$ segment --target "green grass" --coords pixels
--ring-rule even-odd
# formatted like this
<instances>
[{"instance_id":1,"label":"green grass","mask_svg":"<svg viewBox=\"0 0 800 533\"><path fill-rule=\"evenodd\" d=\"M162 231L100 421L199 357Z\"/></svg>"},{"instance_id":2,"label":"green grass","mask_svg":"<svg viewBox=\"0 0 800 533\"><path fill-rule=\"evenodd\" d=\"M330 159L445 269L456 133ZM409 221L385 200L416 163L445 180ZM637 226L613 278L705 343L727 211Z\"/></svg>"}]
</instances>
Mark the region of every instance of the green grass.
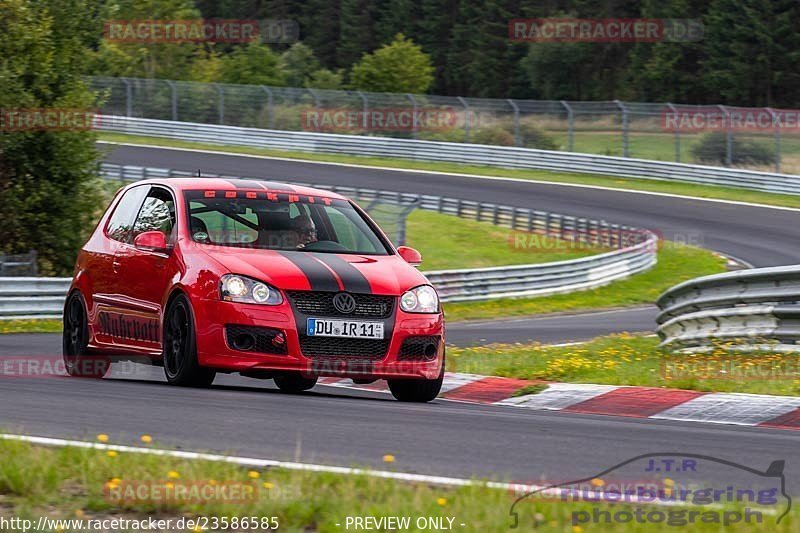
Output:
<instances>
[{"instance_id":1,"label":"green grass","mask_svg":"<svg viewBox=\"0 0 800 533\"><path fill-rule=\"evenodd\" d=\"M99 132L100 140L112 142L146 144L182 148L188 148L277 157L284 157L302 160L335 162L368 166L375 166L468 174L483 176L495 176L563 183L571 183L606 187L623 190L634 190L667 193L704 198L712 198L790 207L800 207L800 196L759 192L736 188L633 178L627 178L575 173L559 173L541 170L528 170L506 169L484 166L415 161L393 158L385 158L350 156L334 154L319 154L247 147L192 142L163 138L126 135Z\"/></svg>"},{"instance_id":2,"label":"green grass","mask_svg":"<svg viewBox=\"0 0 800 533\"><path fill-rule=\"evenodd\" d=\"M474 485L455 489L426 484L403 482L360 475L340 475L274 469L251 471L231 464L184 460L148 455L122 453L110 458L106 452L68 447L57 449L36 447L20 442L0 441L0 512L1 516L38 520L39 515L59 519L93 520L118 518L133 519L178 519L182 517L277 517L280 531L327 532L346 531L345 520L347 516L409 516L413 521L420 517L453 517L454 531L507 531L510 526L510 509L518 494ZM217 484L252 484L254 497L243 502L207 501L201 504L159 500L152 502L115 502L105 495L141 481L150 486L163 487L168 483L211 487L211 479ZM535 524L537 531L580 532L572 527L572 512L593 510L634 511L630 505L547 500L530 497L517 507L523 532ZM778 526L770 515L765 515L763 524L733 525L731 531L793 531L798 519L796 514L790 514ZM614 531L642 531L642 524L615 524ZM719 525L701 523L692 528L700 531L720 531ZM675 531L674 526L648 524L647 531ZM406 468L402 454L398 454L395 466L399 469ZM702 506L682 509L707 510ZM666 507L647 507L664 511ZM420 531L412 525L410 531Z\"/></svg>"},{"instance_id":3,"label":"green grass","mask_svg":"<svg viewBox=\"0 0 800 533\"><path fill-rule=\"evenodd\" d=\"M60 333L62 330L62 323L60 319L28 319L24 320L0 320L0 334L13 333Z\"/></svg>"},{"instance_id":4,"label":"green grass","mask_svg":"<svg viewBox=\"0 0 800 533\"><path fill-rule=\"evenodd\" d=\"M496 345L468 348L448 347L448 369L452 371L544 381L663 387L703 391L787 395L800 395L800 354L746 353L728 352L722 344L705 354L677 354L658 348L659 341L656 337L620 334L598 338L586 343L571 346L555 347L536 344Z\"/></svg>"},{"instance_id":5,"label":"green grass","mask_svg":"<svg viewBox=\"0 0 800 533\"><path fill-rule=\"evenodd\" d=\"M428 271L444 269L473 268L515 264L532 264L572 259L606 251L601 249L574 247L568 241L531 235L534 239L521 244L515 245L515 235L529 235L485 222L479 222L429 211L416 210L410 215L407 226L407 244L418 249L423 256L423 269Z\"/></svg>"},{"instance_id":6,"label":"green grass","mask_svg":"<svg viewBox=\"0 0 800 533\"><path fill-rule=\"evenodd\" d=\"M488 300L479 302L455 302L443 304L446 316L449 321L532 315L558 312L592 310L636 305L648 303L652 304L661 293L668 288L683 281L701 276L725 271L725 259L703 249L666 242L658 252L658 262L656 266L645 272L599 288L571 293L533 298L516 298Z\"/></svg>"}]
</instances>

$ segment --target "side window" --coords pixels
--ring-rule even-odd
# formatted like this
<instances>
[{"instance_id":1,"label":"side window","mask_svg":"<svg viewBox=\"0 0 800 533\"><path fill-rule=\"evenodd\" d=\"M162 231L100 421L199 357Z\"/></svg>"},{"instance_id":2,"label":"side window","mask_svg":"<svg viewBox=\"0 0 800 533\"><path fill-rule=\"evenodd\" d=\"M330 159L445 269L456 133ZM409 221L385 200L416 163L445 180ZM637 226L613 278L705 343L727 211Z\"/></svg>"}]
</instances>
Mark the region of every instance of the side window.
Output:
<instances>
[{"instance_id":1,"label":"side window","mask_svg":"<svg viewBox=\"0 0 800 533\"><path fill-rule=\"evenodd\" d=\"M132 188L125 192L116 207L106 227L106 235L110 238L118 241L127 243L132 242L132 230L135 218L144 197L147 194L148 188L143 186Z\"/></svg>"},{"instance_id":2,"label":"side window","mask_svg":"<svg viewBox=\"0 0 800 533\"><path fill-rule=\"evenodd\" d=\"M175 227L175 208L174 201L171 194L167 191L159 187L152 187L149 193L145 199L134 226L134 237L141 233L149 231L162 231L167 237L171 236L173 228Z\"/></svg>"},{"instance_id":3,"label":"side window","mask_svg":"<svg viewBox=\"0 0 800 533\"><path fill-rule=\"evenodd\" d=\"M240 213L235 213L238 218L251 222L251 227L217 210L210 210L204 203L193 201L190 204L190 231L195 241L222 244L228 243L235 244L245 244L255 242L258 238L258 231L252 228L258 226L258 216L248 208Z\"/></svg>"}]
</instances>

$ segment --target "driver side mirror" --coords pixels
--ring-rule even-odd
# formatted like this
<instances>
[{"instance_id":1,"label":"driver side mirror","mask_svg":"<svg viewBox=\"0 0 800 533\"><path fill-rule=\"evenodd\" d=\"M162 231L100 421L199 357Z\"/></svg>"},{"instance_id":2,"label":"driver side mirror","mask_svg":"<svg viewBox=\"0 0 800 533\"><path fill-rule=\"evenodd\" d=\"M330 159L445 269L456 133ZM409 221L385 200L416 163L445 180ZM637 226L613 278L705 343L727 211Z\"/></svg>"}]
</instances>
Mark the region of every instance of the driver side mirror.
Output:
<instances>
[{"instance_id":1,"label":"driver side mirror","mask_svg":"<svg viewBox=\"0 0 800 533\"><path fill-rule=\"evenodd\" d=\"M138 249L164 253L168 252L166 237L164 233L160 231L146 231L136 236L134 240L134 246Z\"/></svg>"},{"instance_id":2,"label":"driver side mirror","mask_svg":"<svg viewBox=\"0 0 800 533\"><path fill-rule=\"evenodd\" d=\"M422 262L422 257L419 251L413 248L405 246L399 246L397 249L398 253L405 261L413 266L419 266Z\"/></svg>"}]
</instances>

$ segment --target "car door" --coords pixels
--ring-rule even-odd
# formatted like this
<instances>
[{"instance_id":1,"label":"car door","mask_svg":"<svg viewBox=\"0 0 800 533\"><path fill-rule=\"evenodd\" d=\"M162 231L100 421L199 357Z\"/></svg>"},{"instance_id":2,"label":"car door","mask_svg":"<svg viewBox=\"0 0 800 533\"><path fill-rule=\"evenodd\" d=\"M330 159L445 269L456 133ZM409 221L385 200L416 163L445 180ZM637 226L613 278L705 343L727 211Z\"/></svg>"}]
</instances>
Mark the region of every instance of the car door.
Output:
<instances>
[{"instance_id":1,"label":"car door","mask_svg":"<svg viewBox=\"0 0 800 533\"><path fill-rule=\"evenodd\" d=\"M162 312L162 303L176 270L171 251L177 235L175 206L174 197L168 189L160 186L152 186L148 191L134 223L130 241L121 245L115 255L116 272L120 280L120 303L123 309L124 335L116 337L114 343L125 347L154 353L160 351L161 341L160 319ZM168 250L139 249L135 245L135 240L138 235L150 231L160 231L164 233L168 244Z\"/></svg>"},{"instance_id":2,"label":"car door","mask_svg":"<svg viewBox=\"0 0 800 533\"><path fill-rule=\"evenodd\" d=\"M101 345L110 345L120 330L117 319L122 306L120 299L121 287L116 258L119 249L131 242L134 222L148 190L148 186L136 186L125 191L117 203L103 231L104 237L98 244L87 250L87 261L86 270L89 274L92 288L88 299L90 324L93 331L94 342Z\"/></svg>"}]
</instances>

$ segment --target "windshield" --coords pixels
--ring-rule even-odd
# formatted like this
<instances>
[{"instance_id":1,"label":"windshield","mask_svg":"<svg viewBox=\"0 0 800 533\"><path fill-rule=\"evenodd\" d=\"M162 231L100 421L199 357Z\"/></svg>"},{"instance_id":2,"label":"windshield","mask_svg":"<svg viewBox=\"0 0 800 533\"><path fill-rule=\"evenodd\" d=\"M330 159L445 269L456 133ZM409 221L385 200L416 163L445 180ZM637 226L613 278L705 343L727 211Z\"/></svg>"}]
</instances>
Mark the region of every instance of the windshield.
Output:
<instances>
[{"instance_id":1,"label":"windshield","mask_svg":"<svg viewBox=\"0 0 800 533\"><path fill-rule=\"evenodd\" d=\"M387 255L390 249L368 221L347 200L304 196L293 194L244 191L215 191L199 190L186 192L190 231L193 240L199 243L212 245L266 249L381 255Z\"/></svg>"}]
</instances>

